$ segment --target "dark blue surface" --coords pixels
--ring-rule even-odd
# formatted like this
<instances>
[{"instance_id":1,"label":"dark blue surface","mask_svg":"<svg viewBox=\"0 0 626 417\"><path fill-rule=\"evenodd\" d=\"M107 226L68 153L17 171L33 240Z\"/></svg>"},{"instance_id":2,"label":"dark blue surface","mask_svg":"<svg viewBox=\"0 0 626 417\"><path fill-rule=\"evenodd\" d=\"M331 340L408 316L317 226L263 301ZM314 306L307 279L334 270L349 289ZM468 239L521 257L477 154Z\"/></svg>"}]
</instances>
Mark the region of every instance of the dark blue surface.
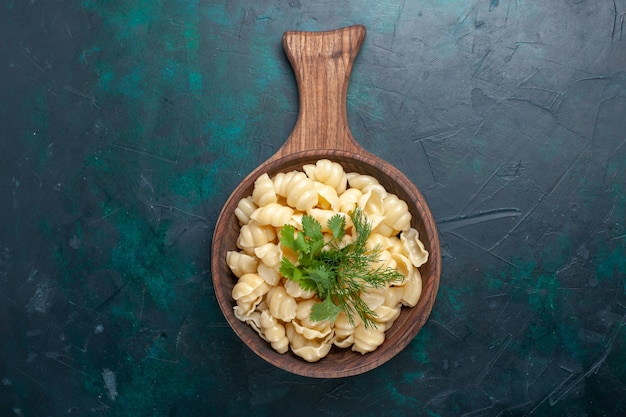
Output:
<instances>
[{"instance_id":1,"label":"dark blue surface","mask_svg":"<svg viewBox=\"0 0 626 417\"><path fill-rule=\"evenodd\" d=\"M264 415L481 416L618 416L626 413L626 35L626 1L303 1L33 1L5 1L0 8L1 41L0 146L0 415L13 416L114 415L143 416ZM281 48L284 30L326 30L361 22L369 31L353 70L348 98L348 114L353 134L364 147L397 166L420 188L437 220L444 258L440 290L431 318L409 347L383 366L360 376L334 380L307 379L277 370L253 355L230 330L214 298L209 267L212 232L221 206L243 177L282 145L294 125L298 110L295 78Z\"/></svg>"}]
</instances>

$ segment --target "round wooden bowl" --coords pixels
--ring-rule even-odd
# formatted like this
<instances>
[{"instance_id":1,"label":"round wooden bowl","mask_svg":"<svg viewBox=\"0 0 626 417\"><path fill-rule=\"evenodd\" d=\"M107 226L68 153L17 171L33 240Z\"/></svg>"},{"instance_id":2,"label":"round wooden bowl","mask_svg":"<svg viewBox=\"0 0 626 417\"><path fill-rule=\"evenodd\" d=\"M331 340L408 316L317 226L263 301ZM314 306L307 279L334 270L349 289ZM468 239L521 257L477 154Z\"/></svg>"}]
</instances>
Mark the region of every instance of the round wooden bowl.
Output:
<instances>
[{"instance_id":1,"label":"round wooden bowl","mask_svg":"<svg viewBox=\"0 0 626 417\"><path fill-rule=\"evenodd\" d=\"M432 215L421 193L398 169L362 148L353 138L348 125L346 111L346 96L352 65L366 34L365 26L357 25L331 31L321 32L290 31L283 34L283 47L294 70L299 92L299 115L293 131L284 145L269 159L247 176L228 198L217 221L213 237L212 256L212 275L215 294L221 309L229 324L242 341L260 357L279 368L298 375L320 378L335 378L356 375L372 369L390 360L408 345L423 326L430 314L438 290L441 268L441 257L437 229ZM240 199L251 196L255 180L263 173L268 173L271 177L280 172L301 171L303 165L325 158L340 163L346 172L355 172L374 176L386 189L406 202L412 215L412 227L418 230L420 238L429 254L428 262L420 267L423 283L422 295L414 308L403 307L400 316L386 333L386 340L376 351L363 355L352 350L333 347L326 357L315 363L310 363L290 352L279 354L249 326L236 318L233 309L236 304L231 295L237 279L226 264L226 253L231 250L237 251L236 241L241 229L234 212Z\"/></svg>"}]
</instances>

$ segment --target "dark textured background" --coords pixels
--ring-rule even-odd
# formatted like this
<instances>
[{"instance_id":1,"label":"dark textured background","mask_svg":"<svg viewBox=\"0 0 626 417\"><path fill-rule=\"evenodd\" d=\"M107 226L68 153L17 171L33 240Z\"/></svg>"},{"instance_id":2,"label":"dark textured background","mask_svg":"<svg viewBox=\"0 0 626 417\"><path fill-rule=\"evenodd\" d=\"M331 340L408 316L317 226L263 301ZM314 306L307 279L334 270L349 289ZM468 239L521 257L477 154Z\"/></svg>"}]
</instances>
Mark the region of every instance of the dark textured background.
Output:
<instances>
[{"instance_id":1,"label":"dark textured background","mask_svg":"<svg viewBox=\"0 0 626 417\"><path fill-rule=\"evenodd\" d=\"M626 0L464 0L346 1L4 0L0 6L0 344L0 416L114 416L294 415L451 416L614 416L626 414L626 26ZM280 43L284 30L324 30L362 22L369 32L355 65L347 97L351 129L361 145L399 167L421 189L437 219L444 257L440 291L430 321L405 350L386 365L359 376L335 380L306 379L277 370L253 355L227 326L213 295L209 266L212 231L222 204L241 179L282 144L293 127L298 112L296 84Z\"/></svg>"}]
</instances>

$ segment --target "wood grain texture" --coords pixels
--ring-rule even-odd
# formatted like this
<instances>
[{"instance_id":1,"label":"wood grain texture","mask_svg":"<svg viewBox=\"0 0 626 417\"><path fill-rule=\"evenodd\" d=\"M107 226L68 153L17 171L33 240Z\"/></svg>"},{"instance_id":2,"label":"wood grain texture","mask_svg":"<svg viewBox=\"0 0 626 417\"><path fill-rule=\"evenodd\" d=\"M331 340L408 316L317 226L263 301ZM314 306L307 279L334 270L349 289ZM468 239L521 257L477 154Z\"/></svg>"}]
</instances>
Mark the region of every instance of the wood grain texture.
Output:
<instances>
[{"instance_id":1,"label":"wood grain texture","mask_svg":"<svg viewBox=\"0 0 626 417\"><path fill-rule=\"evenodd\" d=\"M299 113L295 127L284 146L279 150L278 155L284 156L301 150L322 149L342 149L357 152L362 151L353 137L348 125L346 110L346 99L351 71L356 57L365 37L366 30L364 26L359 25L327 32L286 32L283 36L283 47L293 68L299 92Z\"/></svg>"},{"instance_id":2,"label":"wood grain texture","mask_svg":"<svg viewBox=\"0 0 626 417\"><path fill-rule=\"evenodd\" d=\"M276 153L247 176L227 200L218 219L214 233L212 252L212 271L215 294L221 309L230 325L243 342L262 358L281 369L300 375L321 378L336 378L360 374L387 362L407 346L423 326L429 316L438 291L441 269L441 257L437 229L432 215L423 197L415 185L393 166L363 149L354 139L348 126L346 114L346 96L352 65L365 36L365 28L360 25L327 32L285 32L283 39L285 51L294 69L300 96L299 116L293 131L286 142ZM403 308L400 316L386 335L386 341L374 352L364 355L345 349L333 348L327 357L316 363L309 363L291 353L279 354L250 327L236 318L233 312L234 302L230 294L237 279L226 264L226 252L237 249L236 242L240 227L234 213L240 199L251 195L255 180L264 172L272 176L278 173L302 169L303 164L314 163L323 157L341 164L347 172L356 172L373 176L390 192L407 202L412 216L412 227L416 228L430 255L427 263L420 268L423 281L422 297L414 308Z\"/></svg>"}]
</instances>

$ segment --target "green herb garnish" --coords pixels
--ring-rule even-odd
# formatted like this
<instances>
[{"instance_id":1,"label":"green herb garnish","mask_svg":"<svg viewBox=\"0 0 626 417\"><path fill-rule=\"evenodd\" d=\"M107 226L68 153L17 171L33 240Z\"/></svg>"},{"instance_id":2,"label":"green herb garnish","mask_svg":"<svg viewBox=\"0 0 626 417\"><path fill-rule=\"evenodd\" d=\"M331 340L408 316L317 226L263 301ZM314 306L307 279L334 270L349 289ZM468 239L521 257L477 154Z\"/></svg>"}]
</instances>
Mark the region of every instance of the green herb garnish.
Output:
<instances>
[{"instance_id":1,"label":"green herb garnish","mask_svg":"<svg viewBox=\"0 0 626 417\"><path fill-rule=\"evenodd\" d=\"M280 241L284 246L293 250L297 257L296 264L284 256L281 261L280 272L287 278L297 282L303 289L316 292L322 301L313 306L310 317L312 321L335 320L341 310L345 313L351 324L354 324L353 314L358 314L366 327L375 326L376 313L362 300L361 296L369 288L382 288L388 283L403 281L404 277L401 273L391 268L373 267L374 263L378 262L380 250L378 246L372 249L366 248L366 243L371 231L371 225L367 220L361 209L358 207L349 214L355 229L356 237L353 241L343 247L341 243L346 233L346 218L338 213L329 219L328 224L331 234L331 240L325 242L321 224L310 215L302 215L302 231L298 231L291 225L282 226L279 236Z\"/></svg>"}]
</instances>

